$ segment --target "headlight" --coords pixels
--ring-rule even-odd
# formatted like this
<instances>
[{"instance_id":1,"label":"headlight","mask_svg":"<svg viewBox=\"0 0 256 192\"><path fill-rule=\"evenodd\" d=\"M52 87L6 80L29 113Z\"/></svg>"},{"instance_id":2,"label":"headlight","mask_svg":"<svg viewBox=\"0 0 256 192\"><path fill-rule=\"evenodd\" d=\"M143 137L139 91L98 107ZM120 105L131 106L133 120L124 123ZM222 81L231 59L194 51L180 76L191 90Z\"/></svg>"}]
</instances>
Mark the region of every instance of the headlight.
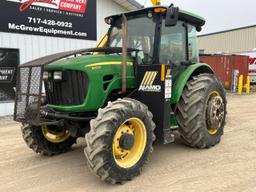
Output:
<instances>
[{"instance_id":1,"label":"headlight","mask_svg":"<svg viewBox=\"0 0 256 192\"><path fill-rule=\"evenodd\" d=\"M53 79L56 80L62 80L62 72L54 72L53 75Z\"/></svg>"},{"instance_id":2,"label":"headlight","mask_svg":"<svg viewBox=\"0 0 256 192\"><path fill-rule=\"evenodd\" d=\"M44 73L43 71L43 80L48 80L49 76L49 74L46 70Z\"/></svg>"}]
</instances>

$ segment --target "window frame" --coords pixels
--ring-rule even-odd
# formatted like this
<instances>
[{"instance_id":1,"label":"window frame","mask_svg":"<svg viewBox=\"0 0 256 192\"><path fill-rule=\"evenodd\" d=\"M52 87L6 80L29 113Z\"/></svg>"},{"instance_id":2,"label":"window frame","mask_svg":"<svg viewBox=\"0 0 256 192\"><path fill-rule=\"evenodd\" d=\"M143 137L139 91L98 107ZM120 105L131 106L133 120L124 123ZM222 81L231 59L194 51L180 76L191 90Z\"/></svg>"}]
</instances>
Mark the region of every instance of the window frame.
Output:
<instances>
[{"instance_id":1,"label":"window frame","mask_svg":"<svg viewBox=\"0 0 256 192\"><path fill-rule=\"evenodd\" d=\"M192 62L190 63L197 63L200 61L199 56L199 46L197 33L196 26L195 26L191 24L187 24L187 28L188 32L187 31L188 37L188 60ZM190 57L189 51L190 52L189 48L190 42L190 38L189 33L190 35L189 28L189 27L193 27L195 31L196 42L195 40L194 44L195 43L192 47L192 55L191 55L192 57ZM193 49L194 45L196 50L194 50L195 51L197 52L196 57L197 55L197 60L198 61L194 62L193 59Z\"/></svg>"}]
</instances>

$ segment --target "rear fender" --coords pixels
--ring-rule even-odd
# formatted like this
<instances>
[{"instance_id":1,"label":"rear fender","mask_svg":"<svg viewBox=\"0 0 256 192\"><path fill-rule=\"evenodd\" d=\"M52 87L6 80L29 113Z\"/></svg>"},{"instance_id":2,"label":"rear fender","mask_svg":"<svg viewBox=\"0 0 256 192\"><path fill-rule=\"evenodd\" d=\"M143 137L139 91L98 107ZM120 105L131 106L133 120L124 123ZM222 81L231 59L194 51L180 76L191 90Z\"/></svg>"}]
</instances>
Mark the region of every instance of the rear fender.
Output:
<instances>
[{"instance_id":1,"label":"rear fender","mask_svg":"<svg viewBox=\"0 0 256 192\"><path fill-rule=\"evenodd\" d=\"M203 63L199 63L191 65L186 69L186 70L181 73L176 82L175 82L173 86L172 99L172 104L176 103L179 101L182 94L184 88L187 82L191 77L204 73L209 73L213 74L214 72L212 68L207 64Z\"/></svg>"}]
</instances>

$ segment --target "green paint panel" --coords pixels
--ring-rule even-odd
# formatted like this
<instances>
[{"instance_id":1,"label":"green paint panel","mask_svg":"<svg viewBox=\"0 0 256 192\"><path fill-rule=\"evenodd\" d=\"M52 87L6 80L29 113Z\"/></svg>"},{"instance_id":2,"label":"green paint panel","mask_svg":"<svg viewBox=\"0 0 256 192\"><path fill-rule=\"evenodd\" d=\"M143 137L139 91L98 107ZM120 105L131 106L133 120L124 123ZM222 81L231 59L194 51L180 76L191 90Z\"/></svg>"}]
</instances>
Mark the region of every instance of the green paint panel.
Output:
<instances>
[{"instance_id":1,"label":"green paint panel","mask_svg":"<svg viewBox=\"0 0 256 192\"><path fill-rule=\"evenodd\" d=\"M171 102L173 103L177 103L179 100L182 94L184 88L187 82L191 77L191 76L200 74L201 73L213 73L213 71L211 67L207 64L202 63L198 63L196 64L190 65L187 69L180 74L178 78L174 84L172 92L172 98Z\"/></svg>"}]
</instances>

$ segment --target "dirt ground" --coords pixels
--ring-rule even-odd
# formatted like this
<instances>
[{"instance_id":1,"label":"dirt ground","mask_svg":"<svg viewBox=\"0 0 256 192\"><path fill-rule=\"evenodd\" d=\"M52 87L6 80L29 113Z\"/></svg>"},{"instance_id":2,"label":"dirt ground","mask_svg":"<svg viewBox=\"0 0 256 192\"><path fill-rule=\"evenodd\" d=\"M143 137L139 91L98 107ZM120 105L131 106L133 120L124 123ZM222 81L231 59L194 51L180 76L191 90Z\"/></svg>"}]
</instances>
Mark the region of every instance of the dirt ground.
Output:
<instances>
[{"instance_id":1,"label":"dirt ground","mask_svg":"<svg viewBox=\"0 0 256 192\"><path fill-rule=\"evenodd\" d=\"M21 137L20 129L18 124L1 125L0 130L0 192L7 192L13 191L22 192L52 192L60 191L63 192L110 191L147 191L200 192L244 192L256 192L256 186L256 95L244 96L228 96L228 113L227 124L225 128L225 133L220 144L214 148L207 150L198 150L189 148L181 144L178 140L174 144L156 146L148 164L144 168L142 175L123 185L110 185L102 182L90 172L87 166L83 152L83 141L78 145L73 147L72 151L62 155L51 157L42 157L34 153L27 148Z\"/></svg>"}]
</instances>

